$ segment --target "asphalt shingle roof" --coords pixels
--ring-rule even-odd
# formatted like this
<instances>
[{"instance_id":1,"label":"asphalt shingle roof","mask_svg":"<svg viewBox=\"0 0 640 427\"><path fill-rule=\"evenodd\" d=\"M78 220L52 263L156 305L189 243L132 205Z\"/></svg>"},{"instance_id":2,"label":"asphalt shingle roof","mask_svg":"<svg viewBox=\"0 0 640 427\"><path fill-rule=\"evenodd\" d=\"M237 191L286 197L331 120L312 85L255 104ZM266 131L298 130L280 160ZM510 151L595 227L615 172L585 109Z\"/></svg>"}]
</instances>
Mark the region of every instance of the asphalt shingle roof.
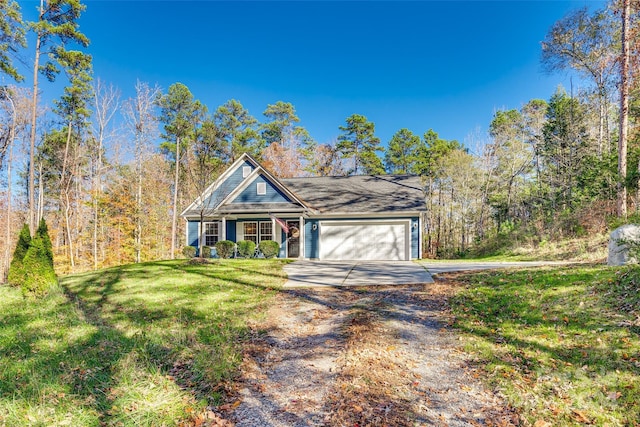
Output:
<instances>
[{"instance_id":1,"label":"asphalt shingle roof","mask_svg":"<svg viewBox=\"0 0 640 427\"><path fill-rule=\"evenodd\" d=\"M383 176L355 176L294 178L280 179L282 183L300 199L308 205L321 213L381 213L419 211L426 211L425 198L420 178L415 176L399 175L387 175Z\"/></svg>"}]
</instances>

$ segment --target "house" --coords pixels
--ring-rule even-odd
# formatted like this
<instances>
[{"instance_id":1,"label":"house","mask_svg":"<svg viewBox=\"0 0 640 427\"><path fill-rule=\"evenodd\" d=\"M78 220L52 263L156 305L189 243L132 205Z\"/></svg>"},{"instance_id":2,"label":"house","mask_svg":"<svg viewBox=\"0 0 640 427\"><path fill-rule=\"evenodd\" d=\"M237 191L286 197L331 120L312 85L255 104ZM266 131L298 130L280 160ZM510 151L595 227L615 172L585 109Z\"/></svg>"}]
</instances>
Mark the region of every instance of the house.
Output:
<instances>
[{"instance_id":1,"label":"house","mask_svg":"<svg viewBox=\"0 0 640 427\"><path fill-rule=\"evenodd\" d=\"M186 220L186 244L198 247L201 238L205 246L213 246L219 240L251 240L257 243L263 240L274 240L280 244L279 257L330 260L408 260L421 258L423 219L426 208L425 199L419 177L405 175L320 177L277 179L248 154L244 154L235 162L180 215Z\"/></svg>"}]
</instances>

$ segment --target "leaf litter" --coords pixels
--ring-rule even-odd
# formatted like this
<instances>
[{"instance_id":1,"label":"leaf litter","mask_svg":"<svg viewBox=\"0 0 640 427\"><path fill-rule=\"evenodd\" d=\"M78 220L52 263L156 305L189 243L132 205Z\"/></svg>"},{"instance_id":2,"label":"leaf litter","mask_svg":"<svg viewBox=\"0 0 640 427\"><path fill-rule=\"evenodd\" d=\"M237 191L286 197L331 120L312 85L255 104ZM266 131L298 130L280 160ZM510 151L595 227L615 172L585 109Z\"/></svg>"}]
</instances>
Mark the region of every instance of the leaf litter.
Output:
<instances>
[{"instance_id":1,"label":"leaf litter","mask_svg":"<svg viewBox=\"0 0 640 427\"><path fill-rule=\"evenodd\" d=\"M284 291L279 294L263 320L252 325L253 338L245 351L241 377L236 390L216 412L237 426L358 426L495 426L505 427L519 425L519 416L495 393L486 389L465 353L461 351L455 332L448 326L453 322L448 313L447 299L454 291L445 281L426 285L356 288L311 289Z\"/></svg>"}]
</instances>

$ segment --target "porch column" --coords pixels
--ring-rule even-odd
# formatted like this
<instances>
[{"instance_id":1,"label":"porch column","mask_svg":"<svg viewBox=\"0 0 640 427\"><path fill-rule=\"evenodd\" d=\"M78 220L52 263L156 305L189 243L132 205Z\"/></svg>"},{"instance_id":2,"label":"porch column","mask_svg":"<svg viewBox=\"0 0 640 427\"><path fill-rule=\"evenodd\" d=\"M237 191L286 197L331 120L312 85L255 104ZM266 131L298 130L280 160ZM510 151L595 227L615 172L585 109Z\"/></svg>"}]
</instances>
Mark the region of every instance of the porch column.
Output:
<instances>
[{"instance_id":1,"label":"porch column","mask_svg":"<svg viewBox=\"0 0 640 427\"><path fill-rule=\"evenodd\" d=\"M272 240L277 242L280 243L280 239L278 237L277 239L276 224L275 217L273 217L271 218L272 228Z\"/></svg>"},{"instance_id":2,"label":"porch column","mask_svg":"<svg viewBox=\"0 0 640 427\"><path fill-rule=\"evenodd\" d=\"M226 218L224 215L221 220L220 241L221 240L226 240Z\"/></svg>"},{"instance_id":3,"label":"porch column","mask_svg":"<svg viewBox=\"0 0 640 427\"><path fill-rule=\"evenodd\" d=\"M304 229L305 231L304 221L304 217L300 215L299 220L299 225L300 229L299 230L300 234L299 239L299 258L304 260L305 256L304 252L305 244L305 236Z\"/></svg>"}]
</instances>

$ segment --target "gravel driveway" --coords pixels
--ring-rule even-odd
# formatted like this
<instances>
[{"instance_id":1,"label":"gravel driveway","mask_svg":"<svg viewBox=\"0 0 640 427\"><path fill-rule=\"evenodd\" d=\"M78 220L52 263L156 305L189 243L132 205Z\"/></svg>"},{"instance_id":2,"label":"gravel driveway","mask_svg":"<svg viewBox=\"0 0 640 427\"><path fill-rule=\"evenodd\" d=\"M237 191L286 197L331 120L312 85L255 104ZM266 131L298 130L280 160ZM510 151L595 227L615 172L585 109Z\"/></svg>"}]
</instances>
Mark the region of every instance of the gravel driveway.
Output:
<instances>
[{"instance_id":1,"label":"gravel driveway","mask_svg":"<svg viewBox=\"0 0 640 427\"><path fill-rule=\"evenodd\" d=\"M242 383L235 402L229 406L225 417L234 421L236 426L402 426L431 425L440 426L517 425L518 417L493 393L481 384L466 355L459 350L455 333L448 328L447 299L452 290L446 283L438 281L430 284L388 287L291 289L283 291L277 298L263 323L254 325L256 336L244 357Z\"/></svg>"}]
</instances>

